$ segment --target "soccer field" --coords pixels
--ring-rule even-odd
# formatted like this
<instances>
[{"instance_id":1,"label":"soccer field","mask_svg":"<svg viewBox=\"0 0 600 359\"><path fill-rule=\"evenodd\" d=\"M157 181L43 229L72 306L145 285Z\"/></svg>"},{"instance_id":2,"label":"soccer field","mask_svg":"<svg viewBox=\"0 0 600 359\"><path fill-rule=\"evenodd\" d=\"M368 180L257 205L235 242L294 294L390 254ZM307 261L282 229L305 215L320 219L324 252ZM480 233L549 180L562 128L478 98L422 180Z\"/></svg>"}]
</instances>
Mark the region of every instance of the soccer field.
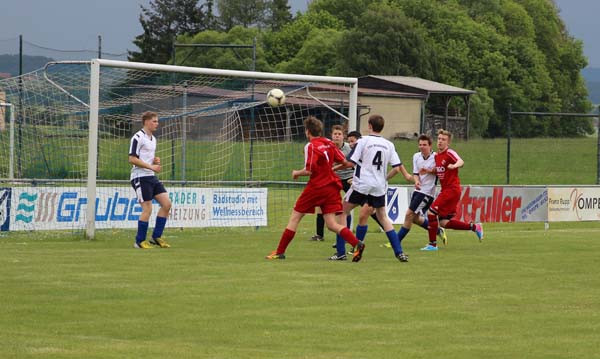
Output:
<instances>
[{"instance_id":1,"label":"soccer field","mask_svg":"<svg viewBox=\"0 0 600 359\"><path fill-rule=\"evenodd\" d=\"M600 227L599 223L553 224L547 232L541 224L487 224L485 241L480 244L472 233L449 231L449 245L434 253L417 250L426 243L425 231L415 227L403 243L411 262L401 264L384 245L385 235L372 230L367 236L365 254L361 263L327 261L334 237L328 232L326 242L308 242L314 221L308 216L282 262L263 259L276 246L280 229L238 230L166 230L171 249L133 250L132 243L133 231L99 231L97 240L88 241L58 234L38 238L35 233L15 233L0 238L0 298L2 305L0 312L0 357L7 358L337 358L597 358L600 341L600 279L597 275Z\"/></svg>"}]
</instances>

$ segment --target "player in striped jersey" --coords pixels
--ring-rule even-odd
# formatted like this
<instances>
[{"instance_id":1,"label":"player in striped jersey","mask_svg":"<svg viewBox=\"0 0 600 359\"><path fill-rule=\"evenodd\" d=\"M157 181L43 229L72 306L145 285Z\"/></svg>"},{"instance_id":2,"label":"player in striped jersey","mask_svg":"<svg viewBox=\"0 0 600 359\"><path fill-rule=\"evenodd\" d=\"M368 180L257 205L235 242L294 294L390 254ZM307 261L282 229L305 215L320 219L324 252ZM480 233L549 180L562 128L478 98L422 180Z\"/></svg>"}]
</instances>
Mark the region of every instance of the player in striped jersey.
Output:
<instances>
[{"instance_id":1,"label":"player in striped jersey","mask_svg":"<svg viewBox=\"0 0 600 359\"><path fill-rule=\"evenodd\" d=\"M160 158L155 156L157 141L153 134L157 130L159 123L157 113L147 111L142 114L142 120L143 128L134 134L131 139L129 151L129 163L133 165L130 178L132 187L135 191L138 200L142 208L142 212L139 217L138 224L138 229L134 245L135 248L146 249L152 248L146 240L149 221L152 211L152 200L156 199L159 203L161 207L158 212L155 226L150 244L165 248L171 247L161 238L171 206L171 202L165 188L156 175L161 171Z\"/></svg>"},{"instance_id":2,"label":"player in striped jersey","mask_svg":"<svg viewBox=\"0 0 600 359\"><path fill-rule=\"evenodd\" d=\"M452 219L456 214L456 208L461 196L461 191L460 180L458 174L458 169L464 166L464 162L456 152L448 147L451 141L452 134L448 131L441 129L438 132L437 142L438 150L435 157L436 173L441 186L441 191L430 207L428 212L429 228L429 246L433 247L437 246L436 236L439 224L446 229L465 230L471 230L476 234L480 241L483 239L483 229L481 223L466 223L458 220Z\"/></svg>"}]
</instances>

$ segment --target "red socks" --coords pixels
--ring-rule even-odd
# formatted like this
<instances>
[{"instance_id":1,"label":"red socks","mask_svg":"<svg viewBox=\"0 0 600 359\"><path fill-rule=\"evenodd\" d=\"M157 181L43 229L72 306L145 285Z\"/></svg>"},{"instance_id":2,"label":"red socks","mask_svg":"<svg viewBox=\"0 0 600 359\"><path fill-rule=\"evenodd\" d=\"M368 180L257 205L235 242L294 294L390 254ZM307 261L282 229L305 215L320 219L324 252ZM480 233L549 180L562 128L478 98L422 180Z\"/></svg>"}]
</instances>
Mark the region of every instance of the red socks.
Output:
<instances>
[{"instance_id":1,"label":"red socks","mask_svg":"<svg viewBox=\"0 0 600 359\"><path fill-rule=\"evenodd\" d=\"M466 223L461 221L451 219L446 225L445 228L459 230L471 230L471 224Z\"/></svg>"},{"instance_id":2,"label":"red socks","mask_svg":"<svg viewBox=\"0 0 600 359\"><path fill-rule=\"evenodd\" d=\"M359 241L351 231L346 227L344 227L339 233L340 236L347 242L354 247L359 243Z\"/></svg>"},{"instance_id":3,"label":"red socks","mask_svg":"<svg viewBox=\"0 0 600 359\"><path fill-rule=\"evenodd\" d=\"M436 238L438 229L438 220L436 215L428 214L427 216L429 224L428 230L429 244L433 246L436 246L437 242Z\"/></svg>"},{"instance_id":4,"label":"red socks","mask_svg":"<svg viewBox=\"0 0 600 359\"><path fill-rule=\"evenodd\" d=\"M279 242L276 253L279 254L284 254L289 244L293 239L295 235L296 232L290 230L286 228L283 233Z\"/></svg>"}]
</instances>

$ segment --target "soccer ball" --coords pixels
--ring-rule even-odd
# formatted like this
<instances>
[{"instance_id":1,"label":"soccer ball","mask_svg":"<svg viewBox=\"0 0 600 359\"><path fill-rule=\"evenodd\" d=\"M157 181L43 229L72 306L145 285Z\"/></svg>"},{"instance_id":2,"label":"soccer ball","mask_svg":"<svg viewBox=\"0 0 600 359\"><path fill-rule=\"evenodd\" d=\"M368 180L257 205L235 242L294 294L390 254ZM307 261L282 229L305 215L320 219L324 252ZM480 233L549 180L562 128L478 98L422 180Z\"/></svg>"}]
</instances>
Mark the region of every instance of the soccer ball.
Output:
<instances>
[{"instance_id":1,"label":"soccer ball","mask_svg":"<svg viewBox=\"0 0 600 359\"><path fill-rule=\"evenodd\" d=\"M272 89L267 93L267 97L266 99L268 104L273 107L276 107L284 104L286 98L284 93L282 90L275 88L276 89Z\"/></svg>"}]
</instances>

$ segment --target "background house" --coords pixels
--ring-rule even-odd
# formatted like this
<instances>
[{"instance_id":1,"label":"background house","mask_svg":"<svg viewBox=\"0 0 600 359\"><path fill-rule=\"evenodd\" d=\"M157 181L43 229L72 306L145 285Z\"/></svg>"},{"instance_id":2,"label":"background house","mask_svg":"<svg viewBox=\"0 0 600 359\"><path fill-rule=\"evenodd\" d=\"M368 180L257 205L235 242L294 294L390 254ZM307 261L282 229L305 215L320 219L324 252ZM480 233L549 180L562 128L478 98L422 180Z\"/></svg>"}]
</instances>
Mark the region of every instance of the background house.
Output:
<instances>
[{"instance_id":1,"label":"background house","mask_svg":"<svg viewBox=\"0 0 600 359\"><path fill-rule=\"evenodd\" d=\"M379 91L388 91L388 95L382 92L375 96L369 96L359 97L359 103L370 108L370 113L379 113L386 119L386 126L384 130L384 136L389 138L410 136L415 133L427 133L431 135L441 128L448 129L458 137L469 138L470 96L476 92L474 91L415 77L370 75L359 78L359 88L366 93L368 89L375 89ZM453 98L458 98L461 102L457 105L450 104ZM366 130L366 121L361 121L360 128Z\"/></svg>"}]
</instances>

